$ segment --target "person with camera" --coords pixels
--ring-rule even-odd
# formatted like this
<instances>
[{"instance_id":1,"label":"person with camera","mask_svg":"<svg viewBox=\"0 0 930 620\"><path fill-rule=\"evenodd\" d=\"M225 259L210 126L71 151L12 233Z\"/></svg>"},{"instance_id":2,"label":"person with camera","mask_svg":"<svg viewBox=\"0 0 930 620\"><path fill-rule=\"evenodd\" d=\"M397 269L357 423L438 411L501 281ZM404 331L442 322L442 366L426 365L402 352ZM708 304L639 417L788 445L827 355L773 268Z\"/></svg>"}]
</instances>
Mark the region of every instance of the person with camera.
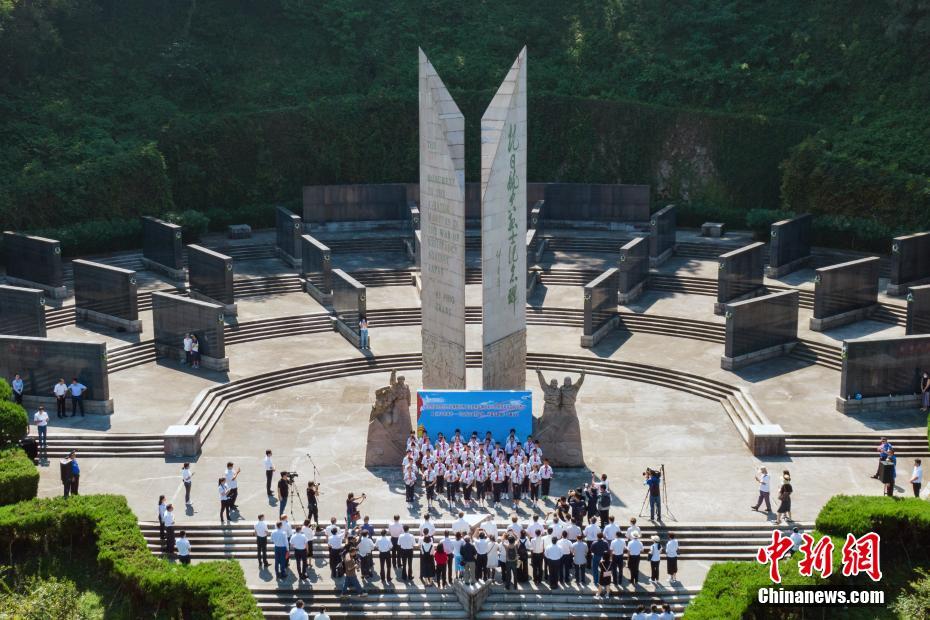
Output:
<instances>
[{"instance_id":1,"label":"person with camera","mask_svg":"<svg viewBox=\"0 0 930 620\"><path fill-rule=\"evenodd\" d=\"M318 499L321 494L319 484L314 481L308 481L306 492L307 502L307 512L308 518L313 520L315 526L319 527L319 516Z\"/></svg>"},{"instance_id":2,"label":"person with camera","mask_svg":"<svg viewBox=\"0 0 930 620\"><path fill-rule=\"evenodd\" d=\"M662 521L661 510L661 491L660 487L661 479L661 472L647 468L643 475L646 479L644 483L648 487L648 492L650 512L650 521Z\"/></svg>"},{"instance_id":3,"label":"person with camera","mask_svg":"<svg viewBox=\"0 0 930 620\"><path fill-rule=\"evenodd\" d=\"M347 529L354 529L357 521L360 517L360 514L358 510L359 506L367 499L367 495L364 492L358 500L353 492L347 494L346 505L346 517Z\"/></svg>"},{"instance_id":4,"label":"person with camera","mask_svg":"<svg viewBox=\"0 0 930 620\"><path fill-rule=\"evenodd\" d=\"M279 514L283 514L285 513L289 495L289 487L292 482L292 478L289 471L281 471L277 486L277 491L279 504L278 509Z\"/></svg>"}]
</instances>

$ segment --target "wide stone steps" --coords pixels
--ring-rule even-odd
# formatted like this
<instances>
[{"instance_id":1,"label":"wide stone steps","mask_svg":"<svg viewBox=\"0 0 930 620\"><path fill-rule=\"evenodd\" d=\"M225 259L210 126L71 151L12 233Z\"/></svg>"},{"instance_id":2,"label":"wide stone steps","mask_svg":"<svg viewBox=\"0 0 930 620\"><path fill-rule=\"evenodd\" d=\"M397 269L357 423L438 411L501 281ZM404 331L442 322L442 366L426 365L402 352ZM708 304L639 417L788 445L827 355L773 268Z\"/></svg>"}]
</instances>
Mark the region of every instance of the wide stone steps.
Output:
<instances>
[{"instance_id":1,"label":"wide stone steps","mask_svg":"<svg viewBox=\"0 0 930 620\"><path fill-rule=\"evenodd\" d=\"M366 254L390 252L407 252L403 242L405 235L400 235L389 237L359 237L347 239L333 239L317 238L329 248L333 254L342 254L357 253Z\"/></svg>"},{"instance_id":2,"label":"wide stone steps","mask_svg":"<svg viewBox=\"0 0 930 620\"><path fill-rule=\"evenodd\" d=\"M399 589L395 591L370 591L367 597L352 596L347 598L340 598L338 590L315 587L309 590L280 590L269 588L251 588L252 593L259 605L265 618L270 620L285 619L297 598L303 599L311 619L322 606L331 618L357 619L368 618L436 618L467 619L466 612L451 589Z\"/></svg>"},{"instance_id":3,"label":"wide stone steps","mask_svg":"<svg viewBox=\"0 0 930 620\"><path fill-rule=\"evenodd\" d=\"M351 273L352 277L362 284L367 287L406 286L413 284L413 275L411 271L407 270L377 269L368 269L355 271Z\"/></svg>"},{"instance_id":4,"label":"wide stone steps","mask_svg":"<svg viewBox=\"0 0 930 620\"><path fill-rule=\"evenodd\" d=\"M603 253L619 255L620 248L633 239L633 235L618 237L560 237L544 235L547 251L569 253Z\"/></svg>"},{"instance_id":5,"label":"wide stone steps","mask_svg":"<svg viewBox=\"0 0 930 620\"><path fill-rule=\"evenodd\" d=\"M808 340L800 340L790 352L790 357L803 361L820 365L838 371L842 371L842 350L838 347Z\"/></svg>"},{"instance_id":6,"label":"wide stone steps","mask_svg":"<svg viewBox=\"0 0 930 620\"><path fill-rule=\"evenodd\" d=\"M63 458L72 450L77 450L79 458L144 457L163 457L163 439L161 435L147 434L114 434L109 433L96 435L49 435L47 439L47 448L46 455L50 458Z\"/></svg>"},{"instance_id":7,"label":"wide stone steps","mask_svg":"<svg viewBox=\"0 0 930 620\"><path fill-rule=\"evenodd\" d=\"M786 449L789 456L796 457L804 456L819 457L860 457L877 458L878 454L876 450L881 433L874 433L822 435L806 434L789 434L786 439ZM900 457L925 457L930 455L930 447L925 434L885 434L894 447L896 456Z\"/></svg>"},{"instance_id":8,"label":"wide stone steps","mask_svg":"<svg viewBox=\"0 0 930 620\"><path fill-rule=\"evenodd\" d=\"M676 616L680 616L688 604L697 594L698 589L679 589L656 592L635 592L625 591L609 599L593 599L593 587L579 589L571 588L551 592L544 588L533 591L522 590L510 591L495 587L476 616L480 620L503 618L540 618L556 620L579 618L629 618L640 604L649 607L654 604L669 604Z\"/></svg>"},{"instance_id":9,"label":"wide stone steps","mask_svg":"<svg viewBox=\"0 0 930 620\"><path fill-rule=\"evenodd\" d=\"M136 366L154 362L156 359L156 353L154 344L154 340L150 339L127 345L122 346L107 351L108 373L118 372Z\"/></svg>"}]
</instances>

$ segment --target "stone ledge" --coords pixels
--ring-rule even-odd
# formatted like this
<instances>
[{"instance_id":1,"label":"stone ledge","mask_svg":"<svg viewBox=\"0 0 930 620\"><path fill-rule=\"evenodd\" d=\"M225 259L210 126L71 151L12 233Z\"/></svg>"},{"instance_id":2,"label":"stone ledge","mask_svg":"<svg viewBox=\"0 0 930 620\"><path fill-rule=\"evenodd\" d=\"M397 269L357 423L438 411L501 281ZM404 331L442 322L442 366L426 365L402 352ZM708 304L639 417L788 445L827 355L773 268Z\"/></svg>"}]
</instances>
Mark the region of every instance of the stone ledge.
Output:
<instances>
[{"instance_id":1,"label":"stone ledge","mask_svg":"<svg viewBox=\"0 0 930 620\"><path fill-rule=\"evenodd\" d=\"M321 305L326 306L331 306L332 300L332 295L325 293L313 284L309 279L304 281L304 290L316 301Z\"/></svg>"},{"instance_id":2,"label":"stone ledge","mask_svg":"<svg viewBox=\"0 0 930 620\"><path fill-rule=\"evenodd\" d=\"M775 267L770 265L765 267L764 274L766 277L775 278L781 277L806 266L812 261L812 256L808 255L791 262Z\"/></svg>"},{"instance_id":3,"label":"stone ledge","mask_svg":"<svg viewBox=\"0 0 930 620\"><path fill-rule=\"evenodd\" d=\"M148 259L142 256L141 261L145 269L159 273L167 276L182 288L185 286L187 277L186 268L176 269Z\"/></svg>"},{"instance_id":4,"label":"stone ledge","mask_svg":"<svg viewBox=\"0 0 930 620\"><path fill-rule=\"evenodd\" d=\"M298 269L302 269L302 261L300 258L294 257L289 254L280 248L275 246L275 255L291 268Z\"/></svg>"},{"instance_id":5,"label":"stone ledge","mask_svg":"<svg viewBox=\"0 0 930 620\"><path fill-rule=\"evenodd\" d=\"M724 232L725 224L717 222L704 222L701 227L701 236L706 237L719 238L724 236Z\"/></svg>"},{"instance_id":6,"label":"stone ledge","mask_svg":"<svg viewBox=\"0 0 930 620\"><path fill-rule=\"evenodd\" d=\"M5 277L8 284L27 288L38 289L44 292L47 297L56 300L62 300L68 298L69 294L66 286L61 286L57 287L33 281L8 276Z\"/></svg>"},{"instance_id":7,"label":"stone ledge","mask_svg":"<svg viewBox=\"0 0 930 620\"><path fill-rule=\"evenodd\" d=\"M721 368L725 370L736 370L755 363L789 354L798 342L793 342L769 347L734 357L721 356Z\"/></svg>"},{"instance_id":8,"label":"stone ledge","mask_svg":"<svg viewBox=\"0 0 930 620\"><path fill-rule=\"evenodd\" d=\"M911 395L894 395L888 396L868 397L857 400L853 398L836 397L836 410L841 413L848 414L858 413L864 411L892 411L904 409L918 408L921 403L921 399L920 395L915 394Z\"/></svg>"},{"instance_id":9,"label":"stone ledge","mask_svg":"<svg viewBox=\"0 0 930 620\"><path fill-rule=\"evenodd\" d=\"M750 448L754 456L773 456L784 455L786 452L786 434L780 425L774 424L751 424L748 429L750 441Z\"/></svg>"},{"instance_id":10,"label":"stone ledge","mask_svg":"<svg viewBox=\"0 0 930 620\"><path fill-rule=\"evenodd\" d=\"M143 329L141 320L131 320L113 316L84 308L75 308L75 316L78 321L85 321L126 332L135 333L141 333Z\"/></svg>"},{"instance_id":11,"label":"stone ledge","mask_svg":"<svg viewBox=\"0 0 930 620\"><path fill-rule=\"evenodd\" d=\"M44 405L50 416L57 410L57 399L53 396L49 397L30 395L26 394L23 398L23 405L29 412L29 417L31 421L33 410L38 408L39 405ZM114 412L114 403L112 399L106 400L90 400L86 399L83 401L85 414L104 415L112 415ZM70 417L71 407L71 401L70 396L67 399L66 411Z\"/></svg>"},{"instance_id":12,"label":"stone ledge","mask_svg":"<svg viewBox=\"0 0 930 620\"><path fill-rule=\"evenodd\" d=\"M250 225L246 224L232 224L227 227L227 237L230 239L243 239L252 237L252 230Z\"/></svg>"},{"instance_id":13,"label":"stone ledge","mask_svg":"<svg viewBox=\"0 0 930 620\"><path fill-rule=\"evenodd\" d=\"M645 288L648 278L637 284L627 293L620 292L618 295L618 304L624 305L629 304L637 300L642 294Z\"/></svg>"},{"instance_id":14,"label":"stone ledge","mask_svg":"<svg viewBox=\"0 0 930 620\"><path fill-rule=\"evenodd\" d=\"M676 246L673 246L659 255L654 257L650 256L649 261L650 268L655 268L660 266L670 258L674 253Z\"/></svg>"},{"instance_id":15,"label":"stone ledge","mask_svg":"<svg viewBox=\"0 0 930 620\"><path fill-rule=\"evenodd\" d=\"M813 331L822 332L834 328L868 319L881 307L877 303L869 306L821 318L816 318L812 317L809 322L809 329Z\"/></svg>"},{"instance_id":16,"label":"stone ledge","mask_svg":"<svg viewBox=\"0 0 930 620\"><path fill-rule=\"evenodd\" d=\"M199 425L173 425L168 427L164 434L164 455L167 457L195 457L201 453L201 430Z\"/></svg>"},{"instance_id":17,"label":"stone ledge","mask_svg":"<svg viewBox=\"0 0 930 620\"><path fill-rule=\"evenodd\" d=\"M614 316L591 335L581 335L581 346L584 348L591 348L595 346L603 339L613 331L619 327L619 316Z\"/></svg>"}]
</instances>

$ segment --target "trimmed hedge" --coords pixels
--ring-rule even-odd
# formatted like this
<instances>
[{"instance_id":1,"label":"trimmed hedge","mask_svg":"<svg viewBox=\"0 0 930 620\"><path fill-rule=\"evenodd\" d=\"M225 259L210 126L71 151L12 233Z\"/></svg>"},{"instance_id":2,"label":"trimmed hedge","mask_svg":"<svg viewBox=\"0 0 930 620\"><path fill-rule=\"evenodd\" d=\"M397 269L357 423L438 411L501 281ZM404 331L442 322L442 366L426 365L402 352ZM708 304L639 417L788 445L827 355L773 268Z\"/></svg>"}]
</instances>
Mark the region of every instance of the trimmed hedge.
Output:
<instances>
[{"instance_id":1,"label":"trimmed hedge","mask_svg":"<svg viewBox=\"0 0 930 620\"><path fill-rule=\"evenodd\" d=\"M39 473L34 463L20 447L8 448L0 451L0 505L11 504L35 498L37 494L39 479Z\"/></svg>"},{"instance_id":2,"label":"trimmed hedge","mask_svg":"<svg viewBox=\"0 0 930 620\"><path fill-rule=\"evenodd\" d=\"M247 586L240 566L235 561L218 561L186 566L167 562L149 552L135 516L122 496L96 495L46 499L36 499L0 508L0 549L9 549L11 554L42 550L76 541L95 541L98 559L130 593L154 609L193 618L238 619L262 619L262 614Z\"/></svg>"},{"instance_id":3,"label":"trimmed hedge","mask_svg":"<svg viewBox=\"0 0 930 620\"><path fill-rule=\"evenodd\" d=\"M25 409L20 405L12 401L0 401L0 449L18 441L27 435L28 431L28 418Z\"/></svg>"},{"instance_id":4,"label":"trimmed hedge","mask_svg":"<svg viewBox=\"0 0 930 620\"><path fill-rule=\"evenodd\" d=\"M882 536L882 562L885 567L897 560L903 545L907 546L908 564L927 562L930 551L930 503L916 498L892 498L877 496L838 496L831 498L819 513L812 536L816 539L828 534L834 542L833 560L834 574L826 580L815 577L803 577L798 572L799 555L784 560L779 564L783 587L826 584L844 584L857 581L843 576L838 569L842 562L842 550L846 534L850 532L858 536L873 530ZM767 566L752 562L724 562L712 566L706 577L701 590L685 610L684 620L738 620L745 617L774 618L794 617L792 608L767 607L763 610L755 608L756 594L759 588L772 587ZM886 590L905 585L884 579L881 585Z\"/></svg>"},{"instance_id":5,"label":"trimmed hedge","mask_svg":"<svg viewBox=\"0 0 930 620\"><path fill-rule=\"evenodd\" d=\"M12 389L10 384L4 379L0 377L0 401L5 401L12 400Z\"/></svg>"}]
</instances>

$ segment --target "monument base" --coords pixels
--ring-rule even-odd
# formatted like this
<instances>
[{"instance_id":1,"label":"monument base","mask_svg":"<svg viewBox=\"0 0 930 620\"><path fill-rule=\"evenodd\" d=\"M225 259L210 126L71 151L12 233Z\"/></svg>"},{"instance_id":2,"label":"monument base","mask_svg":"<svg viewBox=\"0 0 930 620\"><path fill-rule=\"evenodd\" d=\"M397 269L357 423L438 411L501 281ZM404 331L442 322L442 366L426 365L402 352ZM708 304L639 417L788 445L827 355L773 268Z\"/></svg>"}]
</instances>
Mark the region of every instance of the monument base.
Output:
<instances>
[{"instance_id":1,"label":"monument base","mask_svg":"<svg viewBox=\"0 0 930 620\"><path fill-rule=\"evenodd\" d=\"M406 440L409 436L412 429L409 414L405 420L401 419L389 424L384 420L377 418L369 422L366 446L365 467L398 467L406 454Z\"/></svg>"},{"instance_id":2,"label":"monument base","mask_svg":"<svg viewBox=\"0 0 930 620\"><path fill-rule=\"evenodd\" d=\"M138 333L142 333L142 324L141 320L129 320L82 308L76 308L75 313L77 321L84 321L115 329L123 332Z\"/></svg>"},{"instance_id":3,"label":"monument base","mask_svg":"<svg viewBox=\"0 0 930 620\"><path fill-rule=\"evenodd\" d=\"M770 265L765 267L764 272L764 276L772 278L778 278L793 272L807 266L813 258L809 255L776 267Z\"/></svg>"},{"instance_id":4,"label":"monument base","mask_svg":"<svg viewBox=\"0 0 930 620\"><path fill-rule=\"evenodd\" d=\"M725 224L717 222L704 222L701 227L701 236L706 237L719 238L724 236L724 232Z\"/></svg>"},{"instance_id":5,"label":"monument base","mask_svg":"<svg viewBox=\"0 0 930 620\"><path fill-rule=\"evenodd\" d=\"M41 283L23 279L6 276L7 283L11 285L42 290L50 299L62 300L68 298L68 290L66 286L61 286L57 287Z\"/></svg>"},{"instance_id":6,"label":"monument base","mask_svg":"<svg viewBox=\"0 0 930 620\"><path fill-rule=\"evenodd\" d=\"M721 368L725 370L736 370L755 363L789 354L798 342L797 341L762 349L734 357L721 356Z\"/></svg>"},{"instance_id":7,"label":"monument base","mask_svg":"<svg viewBox=\"0 0 930 620\"><path fill-rule=\"evenodd\" d=\"M860 399L837 397L836 402L836 410L841 413L848 414L856 414L864 411L875 412L891 411L905 409L915 409L920 407L921 399L919 394L912 395L898 395L870 397Z\"/></svg>"},{"instance_id":8,"label":"monument base","mask_svg":"<svg viewBox=\"0 0 930 620\"><path fill-rule=\"evenodd\" d=\"M321 305L326 306L330 306L332 303L332 295L324 293L322 290L316 287L309 279L304 281L304 290L316 301Z\"/></svg>"},{"instance_id":9,"label":"monument base","mask_svg":"<svg viewBox=\"0 0 930 620\"><path fill-rule=\"evenodd\" d=\"M199 425L172 425L165 431L163 443L165 457L195 457L201 453L201 430Z\"/></svg>"},{"instance_id":10,"label":"monument base","mask_svg":"<svg viewBox=\"0 0 930 620\"><path fill-rule=\"evenodd\" d=\"M660 266L670 258L674 254L675 248L674 246L659 255L654 257L650 256L649 261L650 268L655 268Z\"/></svg>"},{"instance_id":11,"label":"monument base","mask_svg":"<svg viewBox=\"0 0 930 620\"><path fill-rule=\"evenodd\" d=\"M930 284L930 278L925 278L916 280L904 283L895 284L889 283L885 293L890 296L902 296L908 294L908 289L912 287L926 284Z\"/></svg>"},{"instance_id":12,"label":"monument base","mask_svg":"<svg viewBox=\"0 0 930 620\"><path fill-rule=\"evenodd\" d=\"M714 314L720 316L725 316L727 304L734 303L750 299L766 294L766 291L764 287L760 287L749 292L724 302L715 302L714 307Z\"/></svg>"},{"instance_id":13,"label":"monument base","mask_svg":"<svg viewBox=\"0 0 930 620\"><path fill-rule=\"evenodd\" d=\"M619 327L619 316L614 316L591 335L581 335L581 347L586 348L591 348L597 345L599 342L613 331Z\"/></svg>"},{"instance_id":14,"label":"monument base","mask_svg":"<svg viewBox=\"0 0 930 620\"><path fill-rule=\"evenodd\" d=\"M202 368L221 372L229 372L229 357L219 358L213 357L201 354L200 359L200 364ZM173 347L156 343L155 348L157 357L165 357L176 360L183 363L185 360L185 354L183 348L179 347Z\"/></svg>"},{"instance_id":15,"label":"monument base","mask_svg":"<svg viewBox=\"0 0 930 620\"><path fill-rule=\"evenodd\" d=\"M546 457L554 467L584 467L584 460L579 421L576 414L557 414L548 416L544 414L541 418L534 419L533 428L533 437L541 446Z\"/></svg>"},{"instance_id":16,"label":"monument base","mask_svg":"<svg viewBox=\"0 0 930 620\"><path fill-rule=\"evenodd\" d=\"M27 395L23 396L23 405L29 412L33 412L39 405L43 405L51 416L57 409L57 400L54 396L50 397ZM104 415L112 415L114 412L114 404L112 399L104 400L93 400L85 399L83 402L85 414ZM72 412L72 402L69 396L66 402L66 412L70 416Z\"/></svg>"},{"instance_id":17,"label":"monument base","mask_svg":"<svg viewBox=\"0 0 930 620\"><path fill-rule=\"evenodd\" d=\"M635 286L629 291L626 293L620 292L618 295L618 303L621 305L627 305L632 303L638 299L642 294L646 286L647 281L645 280Z\"/></svg>"},{"instance_id":18,"label":"monument base","mask_svg":"<svg viewBox=\"0 0 930 620\"><path fill-rule=\"evenodd\" d=\"M784 455L786 452L786 434L780 425L774 424L754 424L749 426L749 430L750 448L754 456L773 456Z\"/></svg>"},{"instance_id":19,"label":"monument base","mask_svg":"<svg viewBox=\"0 0 930 620\"><path fill-rule=\"evenodd\" d=\"M491 592L492 580L480 580L473 584L466 584L461 580L457 580L452 583L454 593L462 606L466 611L465 617L470 618L476 618L488 597Z\"/></svg>"},{"instance_id":20,"label":"monument base","mask_svg":"<svg viewBox=\"0 0 930 620\"><path fill-rule=\"evenodd\" d=\"M145 269L159 273L166 276L177 283L180 283L180 287L183 287L186 282L187 274L185 268L176 269L151 260L143 257L142 256L141 261Z\"/></svg>"},{"instance_id":21,"label":"monument base","mask_svg":"<svg viewBox=\"0 0 930 620\"><path fill-rule=\"evenodd\" d=\"M344 322L337 318L333 318L333 325L334 331L338 332L356 348L360 348L360 334L355 331Z\"/></svg>"},{"instance_id":22,"label":"monument base","mask_svg":"<svg viewBox=\"0 0 930 620\"><path fill-rule=\"evenodd\" d=\"M235 303L229 304L216 300L193 289L189 289L188 292L189 296L193 299L221 306L223 310L224 315L233 316L237 316L237 306Z\"/></svg>"},{"instance_id":23,"label":"monument base","mask_svg":"<svg viewBox=\"0 0 930 620\"><path fill-rule=\"evenodd\" d=\"M868 319L880 308L879 304L873 304L873 305L822 318L811 318L809 322L809 329L813 331L821 332L838 327L849 324Z\"/></svg>"},{"instance_id":24,"label":"monument base","mask_svg":"<svg viewBox=\"0 0 930 620\"><path fill-rule=\"evenodd\" d=\"M275 246L275 255L291 268L298 269L302 268L302 260L298 258L292 256L280 248Z\"/></svg>"}]
</instances>

